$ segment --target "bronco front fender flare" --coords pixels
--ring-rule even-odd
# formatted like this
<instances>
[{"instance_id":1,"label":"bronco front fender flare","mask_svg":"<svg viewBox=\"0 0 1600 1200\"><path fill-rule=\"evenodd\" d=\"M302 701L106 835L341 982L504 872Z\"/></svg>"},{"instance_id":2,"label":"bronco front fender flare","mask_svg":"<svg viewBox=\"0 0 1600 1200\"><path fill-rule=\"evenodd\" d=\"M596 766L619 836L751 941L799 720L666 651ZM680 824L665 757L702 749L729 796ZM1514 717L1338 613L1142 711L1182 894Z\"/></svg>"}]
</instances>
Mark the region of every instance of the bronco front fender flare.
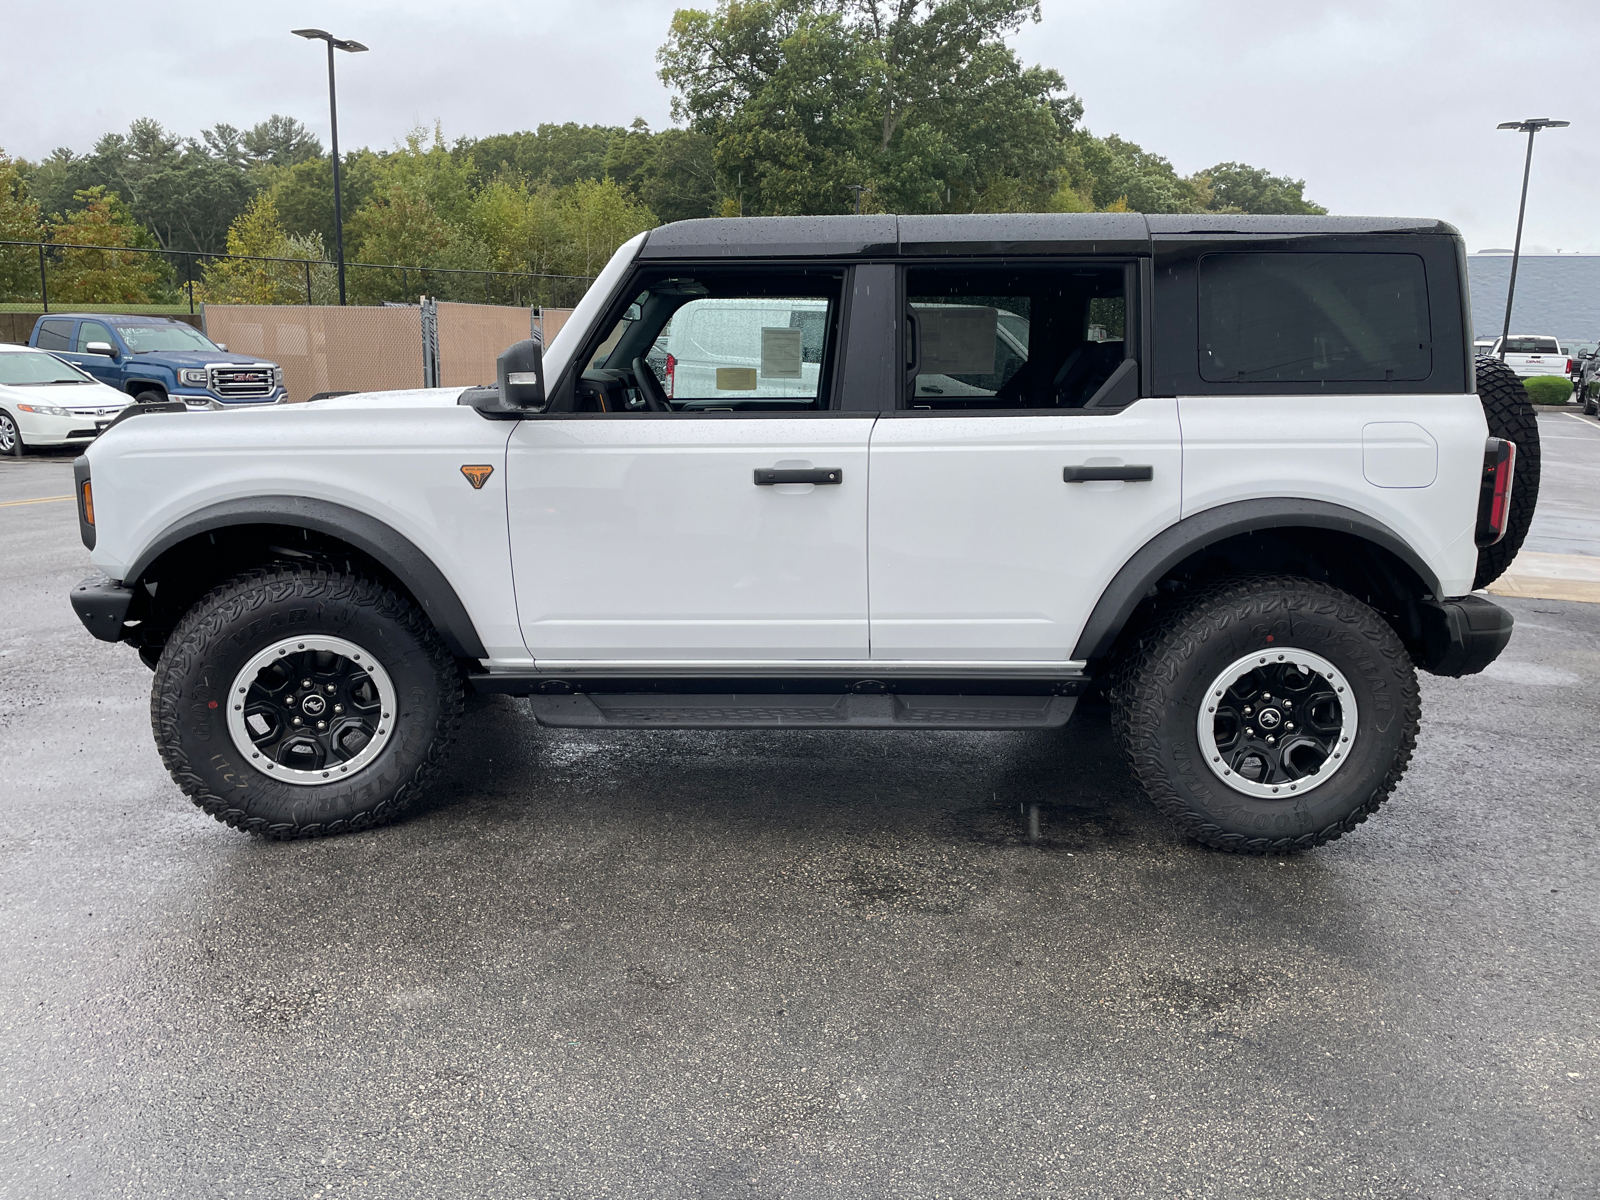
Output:
<instances>
[{"instance_id":1,"label":"bronco front fender flare","mask_svg":"<svg viewBox=\"0 0 1600 1200\"><path fill-rule=\"evenodd\" d=\"M1303 499L1275 498L1234 502L1206 510L1177 522L1150 540L1127 561L1108 586L1087 621L1071 657L1077 660L1094 660L1106 657L1138 604L1171 569L1197 551L1239 534L1281 528L1306 527L1345 532L1387 550L1407 565L1436 598L1442 593L1438 576L1398 534L1384 524L1353 509L1327 502Z\"/></svg>"},{"instance_id":2,"label":"bronco front fender flare","mask_svg":"<svg viewBox=\"0 0 1600 1200\"><path fill-rule=\"evenodd\" d=\"M304 529L339 539L382 565L412 594L456 658L488 658L486 649L455 589L433 561L408 539L377 518L333 502L294 496L262 496L210 504L174 522L146 548L124 577L127 584L137 583L163 553L198 535L232 527L256 525L283 526Z\"/></svg>"}]
</instances>

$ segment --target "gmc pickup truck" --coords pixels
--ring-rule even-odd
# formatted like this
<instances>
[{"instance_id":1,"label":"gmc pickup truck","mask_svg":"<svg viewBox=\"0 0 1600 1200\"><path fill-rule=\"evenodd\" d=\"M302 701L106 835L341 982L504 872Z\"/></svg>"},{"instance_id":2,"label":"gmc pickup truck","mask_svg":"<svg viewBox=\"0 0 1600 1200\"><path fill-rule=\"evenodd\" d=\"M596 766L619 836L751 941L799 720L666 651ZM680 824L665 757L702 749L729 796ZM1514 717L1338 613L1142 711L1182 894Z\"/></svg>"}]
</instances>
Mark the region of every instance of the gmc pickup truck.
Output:
<instances>
[{"instance_id":1,"label":"gmc pickup truck","mask_svg":"<svg viewBox=\"0 0 1600 1200\"><path fill-rule=\"evenodd\" d=\"M1563 351L1560 341L1552 336L1512 335L1505 343L1504 361L1521 379L1544 375L1567 376L1571 374L1573 360ZM1496 340L1490 352L1491 356L1499 357L1501 349L1501 338Z\"/></svg>"},{"instance_id":2,"label":"gmc pickup truck","mask_svg":"<svg viewBox=\"0 0 1600 1200\"><path fill-rule=\"evenodd\" d=\"M281 366L224 349L184 322L161 316L72 313L51 314L37 320L28 344L51 353L142 403L182 401L191 408L275 404L287 399Z\"/></svg>"}]
</instances>

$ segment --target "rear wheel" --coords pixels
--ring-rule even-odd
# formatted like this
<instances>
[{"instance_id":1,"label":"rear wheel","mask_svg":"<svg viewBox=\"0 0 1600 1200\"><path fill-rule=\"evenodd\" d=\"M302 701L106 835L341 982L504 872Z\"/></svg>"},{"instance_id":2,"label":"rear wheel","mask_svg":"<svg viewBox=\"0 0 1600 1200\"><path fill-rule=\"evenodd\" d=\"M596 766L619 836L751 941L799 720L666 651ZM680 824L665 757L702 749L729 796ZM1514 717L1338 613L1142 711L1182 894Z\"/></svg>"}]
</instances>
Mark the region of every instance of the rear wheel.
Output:
<instances>
[{"instance_id":1,"label":"rear wheel","mask_svg":"<svg viewBox=\"0 0 1600 1200\"><path fill-rule=\"evenodd\" d=\"M1230 580L1203 591L1161 623L1118 670L1111 689L1115 734L1132 771L1151 802L1185 834L1209 846L1235 853L1262 854L1304 849L1338 838L1375 813L1401 778L1412 752L1420 717L1419 694L1411 659L1391 627L1372 608L1331 586L1290 576Z\"/></svg>"},{"instance_id":2,"label":"rear wheel","mask_svg":"<svg viewBox=\"0 0 1600 1200\"><path fill-rule=\"evenodd\" d=\"M1480 548L1473 588L1484 588L1504 573L1522 546L1533 517L1540 486L1541 458L1537 416L1522 382L1512 369L1496 358L1478 357L1476 361L1477 390L1491 436L1516 443L1517 453L1506 536L1495 545Z\"/></svg>"},{"instance_id":3,"label":"rear wheel","mask_svg":"<svg viewBox=\"0 0 1600 1200\"><path fill-rule=\"evenodd\" d=\"M280 565L248 572L211 591L180 620L162 651L152 688L152 723L164 764L193 803L235 828L283 839L339 833L386 823L404 813L444 761L459 721L463 697L456 665L426 617L411 603L375 581L320 569Z\"/></svg>"}]
</instances>

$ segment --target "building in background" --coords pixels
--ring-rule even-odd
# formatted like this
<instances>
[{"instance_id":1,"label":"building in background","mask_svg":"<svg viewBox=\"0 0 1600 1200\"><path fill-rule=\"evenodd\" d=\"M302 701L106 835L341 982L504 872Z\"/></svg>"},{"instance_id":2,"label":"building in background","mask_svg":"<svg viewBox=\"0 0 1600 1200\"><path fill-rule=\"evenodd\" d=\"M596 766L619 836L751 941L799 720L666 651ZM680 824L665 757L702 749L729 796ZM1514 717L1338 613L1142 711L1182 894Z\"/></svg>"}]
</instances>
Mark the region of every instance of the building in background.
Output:
<instances>
[{"instance_id":1,"label":"building in background","mask_svg":"<svg viewBox=\"0 0 1600 1200\"><path fill-rule=\"evenodd\" d=\"M1520 259L1511 328L1513 334L1552 335L1566 342L1600 342L1600 255L1574 254L1523 254ZM1502 331L1512 255L1509 250L1486 250L1468 256L1474 336L1478 338L1497 338Z\"/></svg>"}]
</instances>

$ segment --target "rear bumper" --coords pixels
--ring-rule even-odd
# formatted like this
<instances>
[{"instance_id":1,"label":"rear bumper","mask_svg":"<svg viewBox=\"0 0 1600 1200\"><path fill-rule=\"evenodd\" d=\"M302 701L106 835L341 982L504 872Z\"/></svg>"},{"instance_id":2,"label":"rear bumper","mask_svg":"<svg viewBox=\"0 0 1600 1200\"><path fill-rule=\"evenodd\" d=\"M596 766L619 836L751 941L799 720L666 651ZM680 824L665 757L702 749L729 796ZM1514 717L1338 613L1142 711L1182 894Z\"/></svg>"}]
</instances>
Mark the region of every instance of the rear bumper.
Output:
<instances>
[{"instance_id":1,"label":"rear bumper","mask_svg":"<svg viewBox=\"0 0 1600 1200\"><path fill-rule=\"evenodd\" d=\"M110 642L122 641L125 620L134 595L133 590L99 572L84 579L71 590L70 599L74 610L87 629L98 639Z\"/></svg>"},{"instance_id":2,"label":"rear bumper","mask_svg":"<svg viewBox=\"0 0 1600 1200\"><path fill-rule=\"evenodd\" d=\"M1423 602L1422 611L1425 647L1419 665L1426 671L1440 676L1457 677L1478 673L1496 659L1510 640L1514 624L1513 614L1482 597L1473 595L1451 600Z\"/></svg>"}]
</instances>

